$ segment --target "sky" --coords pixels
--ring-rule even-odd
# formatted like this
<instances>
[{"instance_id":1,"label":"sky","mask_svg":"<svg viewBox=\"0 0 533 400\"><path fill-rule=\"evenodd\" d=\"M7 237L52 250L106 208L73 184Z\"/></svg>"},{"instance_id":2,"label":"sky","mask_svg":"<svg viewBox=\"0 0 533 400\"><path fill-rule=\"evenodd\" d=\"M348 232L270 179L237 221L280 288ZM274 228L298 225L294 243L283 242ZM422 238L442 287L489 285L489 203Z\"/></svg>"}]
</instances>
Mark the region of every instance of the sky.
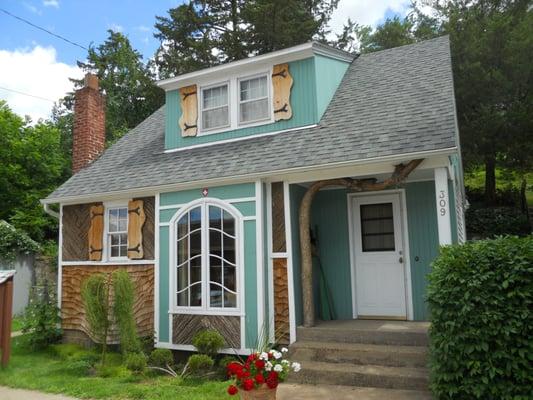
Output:
<instances>
[{"instance_id":1,"label":"sky","mask_svg":"<svg viewBox=\"0 0 533 400\"><path fill-rule=\"evenodd\" d=\"M87 51L26 24L4 13L1 9L27 20L84 47L101 44L106 38L108 29L119 31L128 36L133 46L147 59L152 57L158 46L158 41L153 37L155 16L166 16L168 10L180 4L181 0L106 0L0 0L0 99L6 100L13 111L22 116L28 115L35 121L48 118L54 102L72 90L72 84L68 78L79 78L83 75L76 65L76 61L85 59ZM375 26L387 18L395 15L404 16L411 0L340 0L338 8L333 15L330 25L334 32L339 32L348 17L360 24Z\"/></svg>"}]
</instances>

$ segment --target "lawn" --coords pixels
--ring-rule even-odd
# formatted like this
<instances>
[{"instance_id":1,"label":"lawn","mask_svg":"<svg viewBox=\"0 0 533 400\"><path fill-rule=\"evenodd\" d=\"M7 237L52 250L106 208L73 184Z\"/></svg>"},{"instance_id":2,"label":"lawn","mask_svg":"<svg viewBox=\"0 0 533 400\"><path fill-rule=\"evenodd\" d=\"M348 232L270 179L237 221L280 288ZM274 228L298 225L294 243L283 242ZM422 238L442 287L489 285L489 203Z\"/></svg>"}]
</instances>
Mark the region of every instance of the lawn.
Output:
<instances>
[{"instance_id":1,"label":"lawn","mask_svg":"<svg viewBox=\"0 0 533 400\"><path fill-rule=\"evenodd\" d=\"M109 361L111 377L88 376L82 361L73 361L56 351L48 350L36 352L30 351L24 343L24 337L17 337L12 340L12 356L8 367L0 371L0 385L18 388L30 389L53 393L60 393L80 398L103 399L130 399L163 400L188 399L193 400L230 398L226 393L227 383L220 381L214 381L172 378L164 376L136 376L120 366L120 354L110 354ZM89 357L93 354L89 351L85 351Z\"/></svg>"}]
</instances>

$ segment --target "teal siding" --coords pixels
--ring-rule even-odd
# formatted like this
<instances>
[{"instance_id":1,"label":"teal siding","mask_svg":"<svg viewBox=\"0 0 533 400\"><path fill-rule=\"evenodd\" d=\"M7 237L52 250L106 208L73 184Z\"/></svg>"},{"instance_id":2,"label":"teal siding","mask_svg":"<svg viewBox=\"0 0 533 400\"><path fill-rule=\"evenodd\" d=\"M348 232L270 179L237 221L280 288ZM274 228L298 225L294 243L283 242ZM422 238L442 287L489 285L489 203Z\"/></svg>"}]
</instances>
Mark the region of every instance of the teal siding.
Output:
<instances>
[{"instance_id":1,"label":"teal siding","mask_svg":"<svg viewBox=\"0 0 533 400\"><path fill-rule=\"evenodd\" d=\"M245 244L244 248L245 282L244 288L245 294L245 321L246 325L245 330L245 341L248 348L257 348L258 329L257 310L257 270L256 265L257 261L256 254L256 221L244 221L244 236Z\"/></svg>"},{"instance_id":2,"label":"teal siding","mask_svg":"<svg viewBox=\"0 0 533 400\"><path fill-rule=\"evenodd\" d=\"M435 188L433 180L425 182L406 183L407 214L409 235L409 244L411 267L411 273L412 291L414 315L414 320L428 320L428 315L427 305L425 300L427 283L427 275L430 271L430 264L438 254L439 248L437 221L437 215L435 201Z\"/></svg>"},{"instance_id":3,"label":"teal siding","mask_svg":"<svg viewBox=\"0 0 533 400\"><path fill-rule=\"evenodd\" d=\"M181 137L178 122L181 113L179 103L179 95L177 90L167 92L165 149L170 149L184 147L221 140L230 139L283 130L318 123L316 82L315 77L315 66L314 57L306 59L290 62L289 67L294 82L291 92L291 104L293 111L292 119L252 127L248 127L207 135L192 137Z\"/></svg>"},{"instance_id":4,"label":"teal siding","mask_svg":"<svg viewBox=\"0 0 533 400\"><path fill-rule=\"evenodd\" d=\"M337 60L318 55L315 58L315 67L317 90L317 107L318 119L320 119L328 106L346 71L350 64L345 61Z\"/></svg>"},{"instance_id":5,"label":"teal siding","mask_svg":"<svg viewBox=\"0 0 533 400\"><path fill-rule=\"evenodd\" d=\"M349 226L347 207L347 189L338 190L327 190L319 192L314 198L312 210L312 229L318 238L320 258L326 281L332 296L333 306L336 319L353 319L352 302L350 259ZM314 275L317 289L320 272L315 258ZM319 290L314 290L317 295Z\"/></svg>"},{"instance_id":6,"label":"teal siding","mask_svg":"<svg viewBox=\"0 0 533 400\"><path fill-rule=\"evenodd\" d=\"M168 314L169 306L169 283L168 279L169 273L169 227L160 227L159 266L159 276L161 277L159 285L159 327L158 336L160 342L169 342L169 318Z\"/></svg>"},{"instance_id":7,"label":"teal siding","mask_svg":"<svg viewBox=\"0 0 533 400\"><path fill-rule=\"evenodd\" d=\"M293 270L294 291L295 311L295 317L296 325L300 325L303 320L302 293L301 280L301 261L299 235L299 207L303 196L306 190L304 187L297 185L290 185L290 210L291 238L292 248Z\"/></svg>"},{"instance_id":8,"label":"teal siding","mask_svg":"<svg viewBox=\"0 0 533 400\"><path fill-rule=\"evenodd\" d=\"M208 196L225 200L230 199L253 197L255 196L255 183L243 183L245 184L240 184L217 187L209 187L209 192ZM160 206L168 206L180 204L185 204L202 197L202 192L203 188L199 188L190 190L166 193L162 193L160 197Z\"/></svg>"}]
</instances>

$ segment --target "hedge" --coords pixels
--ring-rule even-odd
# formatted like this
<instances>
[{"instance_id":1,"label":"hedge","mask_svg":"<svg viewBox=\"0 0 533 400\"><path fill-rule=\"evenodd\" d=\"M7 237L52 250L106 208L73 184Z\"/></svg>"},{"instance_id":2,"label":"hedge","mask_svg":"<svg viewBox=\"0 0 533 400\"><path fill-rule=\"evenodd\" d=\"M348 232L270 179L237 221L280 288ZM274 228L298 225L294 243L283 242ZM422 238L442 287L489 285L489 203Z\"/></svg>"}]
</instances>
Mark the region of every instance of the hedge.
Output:
<instances>
[{"instance_id":1,"label":"hedge","mask_svg":"<svg viewBox=\"0 0 533 400\"><path fill-rule=\"evenodd\" d=\"M428 299L431 314L430 347L431 389L437 399L477 399L520 400L533 398L533 236L521 238L508 236L443 248L440 256L433 262L433 269L429 276Z\"/></svg>"},{"instance_id":2,"label":"hedge","mask_svg":"<svg viewBox=\"0 0 533 400\"><path fill-rule=\"evenodd\" d=\"M493 238L500 235L516 235L523 236L531 233L531 226L527 216L518 209L509 207L476 208L472 207L466 211L466 225L468 233L468 237L478 239Z\"/></svg>"}]
</instances>

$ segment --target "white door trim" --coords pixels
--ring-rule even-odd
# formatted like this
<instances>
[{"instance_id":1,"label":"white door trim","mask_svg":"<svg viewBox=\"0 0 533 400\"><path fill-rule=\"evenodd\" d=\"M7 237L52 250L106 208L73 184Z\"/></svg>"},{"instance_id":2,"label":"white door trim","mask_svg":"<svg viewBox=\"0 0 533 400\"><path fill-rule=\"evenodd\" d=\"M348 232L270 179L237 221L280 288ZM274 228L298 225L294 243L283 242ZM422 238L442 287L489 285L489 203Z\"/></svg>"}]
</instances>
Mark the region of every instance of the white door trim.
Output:
<instances>
[{"instance_id":1,"label":"white door trim","mask_svg":"<svg viewBox=\"0 0 533 400\"><path fill-rule=\"evenodd\" d=\"M347 193L348 226L349 230L350 256L350 264L352 304L352 314L354 319L358 319L357 304L357 296L355 284L356 274L355 253L353 245L355 238L355 229L353 221L354 213L352 205L352 198L362 196L374 196L394 194L399 194L400 200L400 220L402 227L402 239L404 254L404 268L406 312L406 316L407 320L413 320L413 306L412 293L411 270L408 229L407 212L407 207L405 189L393 189L387 190L358 193Z\"/></svg>"}]
</instances>

